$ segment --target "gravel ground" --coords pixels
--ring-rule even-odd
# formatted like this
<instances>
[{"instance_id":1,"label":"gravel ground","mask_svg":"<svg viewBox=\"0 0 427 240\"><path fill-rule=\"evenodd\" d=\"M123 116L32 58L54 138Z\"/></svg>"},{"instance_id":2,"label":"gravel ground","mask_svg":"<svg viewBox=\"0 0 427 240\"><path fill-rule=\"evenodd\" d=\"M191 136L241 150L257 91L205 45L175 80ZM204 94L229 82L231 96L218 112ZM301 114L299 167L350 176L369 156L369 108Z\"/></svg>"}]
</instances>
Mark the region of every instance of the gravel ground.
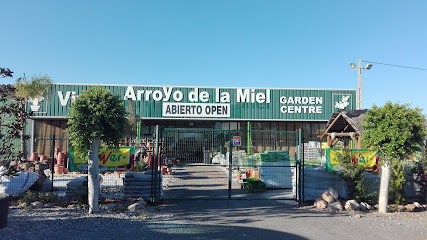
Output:
<instances>
[{"instance_id":1,"label":"gravel ground","mask_svg":"<svg viewBox=\"0 0 427 240\"><path fill-rule=\"evenodd\" d=\"M337 213L316 210L311 207L297 207L294 202L286 201L225 201L181 201L179 202L167 202L158 208L149 207L139 212L133 212L115 213L104 211L98 214L88 214L87 209L54 207L34 209L27 211L23 208L11 207L8 220L8 227L0 230L0 239L4 240L13 239L160 239L273 239L391 239L427 239L427 211L414 213L396 213L383 215L376 213L347 212Z\"/></svg>"},{"instance_id":2,"label":"gravel ground","mask_svg":"<svg viewBox=\"0 0 427 240\"><path fill-rule=\"evenodd\" d=\"M171 215L162 212L153 208L147 208L142 211L117 213L104 210L97 214L88 214L88 210L77 207L71 208L56 207L42 208L27 210L23 208L15 207L11 207L9 212L8 225L5 229L0 229L0 239L4 240L11 239L79 239L123 239L125 235L127 239L152 239L146 236L140 234L147 223L154 225L163 220L171 218Z\"/></svg>"}]
</instances>

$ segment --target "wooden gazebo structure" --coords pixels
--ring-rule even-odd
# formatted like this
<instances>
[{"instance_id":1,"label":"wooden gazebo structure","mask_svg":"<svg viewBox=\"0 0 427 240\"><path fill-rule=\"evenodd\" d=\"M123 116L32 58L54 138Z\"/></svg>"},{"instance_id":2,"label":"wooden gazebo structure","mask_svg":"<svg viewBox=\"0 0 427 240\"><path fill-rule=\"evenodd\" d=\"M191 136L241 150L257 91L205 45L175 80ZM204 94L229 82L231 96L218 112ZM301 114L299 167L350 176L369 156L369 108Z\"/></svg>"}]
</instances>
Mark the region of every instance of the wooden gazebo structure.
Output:
<instances>
[{"instance_id":1,"label":"wooden gazebo structure","mask_svg":"<svg viewBox=\"0 0 427 240\"><path fill-rule=\"evenodd\" d=\"M360 127L362 119L365 117L367 110L339 110L339 113L333 113L330 118L326 126L326 130L321 134L320 138L327 137L327 143L329 148L331 148L339 141L338 137L344 137L348 138L352 140L355 148L360 149L361 147L361 135L364 130Z\"/></svg>"}]
</instances>

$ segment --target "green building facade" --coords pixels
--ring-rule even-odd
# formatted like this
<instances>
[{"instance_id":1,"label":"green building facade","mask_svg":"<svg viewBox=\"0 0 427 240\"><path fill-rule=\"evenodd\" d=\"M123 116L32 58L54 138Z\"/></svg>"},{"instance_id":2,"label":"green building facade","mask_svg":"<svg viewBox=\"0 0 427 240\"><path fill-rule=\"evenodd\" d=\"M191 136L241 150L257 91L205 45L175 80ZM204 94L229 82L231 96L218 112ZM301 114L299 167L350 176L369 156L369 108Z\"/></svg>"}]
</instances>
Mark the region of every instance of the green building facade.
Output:
<instances>
[{"instance_id":1,"label":"green building facade","mask_svg":"<svg viewBox=\"0 0 427 240\"><path fill-rule=\"evenodd\" d=\"M340 109L356 109L356 90L330 89L286 89L264 88L239 88L205 87L153 86L127 85L99 85L120 96L126 106L133 101L135 108L135 114L140 117L142 125L141 131L142 137L153 135L155 125L170 127L244 130L249 128L253 130L292 131L302 128L306 139L315 139L324 130L329 117ZM50 150L49 143L54 133L57 140L56 144L66 151L67 145L66 118L73 100L85 90L98 85L66 84L53 84L48 97L28 104L28 108L33 111L34 119L29 131L31 136L30 151L36 151L40 154L46 153Z\"/></svg>"}]
</instances>

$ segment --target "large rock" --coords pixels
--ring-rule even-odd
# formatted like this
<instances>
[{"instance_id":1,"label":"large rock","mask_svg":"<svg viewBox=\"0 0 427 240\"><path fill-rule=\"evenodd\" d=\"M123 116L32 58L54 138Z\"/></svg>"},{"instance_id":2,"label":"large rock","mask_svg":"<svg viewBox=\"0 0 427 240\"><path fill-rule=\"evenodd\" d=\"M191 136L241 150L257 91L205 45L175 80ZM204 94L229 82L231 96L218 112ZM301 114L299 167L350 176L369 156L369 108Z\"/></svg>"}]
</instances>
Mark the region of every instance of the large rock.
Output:
<instances>
[{"instance_id":1,"label":"large rock","mask_svg":"<svg viewBox=\"0 0 427 240\"><path fill-rule=\"evenodd\" d=\"M316 199L315 204L314 202L314 206L318 209L326 209L328 206L328 204L325 200L321 199Z\"/></svg>"},{"instance_id":2,"label":"large rock","mask_svg":"<svg viewBox=\"0 0 427 240\"><path fill-rule=\"evenodd\" d=\"M419 202L415 202L413 203L416 207L416 208L420 210L424 210L424 206L418 203Z\"/></svg>"},{"instance_id":3,"label":"large rock","mask_svg":"<svg viewBox=\"0 0 427 240\"><path fill-rule=\"evenodd\" d=\"M81 176L83 177L79 177L72 180L67 183L66 196L68 198L79 198L83 196L88 194L88 176ZM99 175L98 176L100 184L99 188L100 188L101 191L101 183L103 182L103 178Z\"/></svg>"},{"instance_id":4,"label":"large rock","mask_svg":"<svg viewBox=\"0 0 427 240\"><path fill-rule=\"evenodd\" d=\"M397 208L397 212L406 212L407 210L404 206L400 205L398 205Z\"/></svg>"},{"instance_id":5,"label":"large rock","mask_svg":"<svg viewBox=\"0 0 427 240\"><path fill-rule=\"evenodd\" d=\"M71 198L77 198L87 194L88 192L88 177L86 176L81 176L83 177L79 177L72 180L67 183L66 196L66 197Z\"/></svg>"},{"instance_id":6,"label":"large rock","mask_svg":"<svg viewBox=\"0 0 427 240\"><path fill-rule=\"evenodd\" d=\"M423 211L424 209L424 207L417 202L412 203L414 204L408 204L404 206L408 212L412 212Z\"/></svg>"},{"instance_id":7,"label":"large rock","mask_svg":"<svg viewBox=\"0 0 427 240\"><path fill-rule=\"evenodd\" d=\"M348 200L345 204L345 208L347 211L351 211L360 210L360 205L357 201L353 199L354 200Z\"/></svg>"},{"instance_id":8,"label":"large rock","mask_svg":"<svg viewBox=\"0 0 427 240\"><path fill-rule=\"evenodd\" d=\"M323 200L327 202L327 203L331 203L335 202L335 198L328 192L330 191L326 191L324 192L323 192L321 196Z\"/></svg>"},{"instance_id":9,"label":"large rock","mask_svg":"<svg viewBox=\"0 0 427 240\"><path fill-rule=\"evenodd\" d=\"M18 164L17 169L17 170L26 172L30 171L31 172L35 172L35 165L31 162L22 162Z\"/></svg>"},{"instance_id":10,"label":"large rock","mask_svg":"<svg viewBox=\"0 0 427 240\"><path fill-rule=\"evenodd\" d=\"M329 203L328 206L329 210L336 212L338 211L342 211L343 209L343 208L342 204L338 201L338 202Z\"/></svg>"},{"instance_id":11,"label":"large rock","mask_svg":"<svg viewBox=\"0 0 427 240\"><path fill-rule=\"evenodd\" d=\"M361 202L360 207L360 208L362 211L366 211L371 210L371 206L367 203L365 202Z\"/></svg>"},{"instance_id":12,"label":"large rock","mask_svg":"<svg viewBox=\"0 0 427 240\"><path fill-rule=\"evenodd\" d=\"M143 206L138 202L139 203L135 203L127 207L129 208L126 208L130 211L138 211L143 209Z\"/></svg>"},{"instance_id":13,"label":"large rock","mask_svg":"<svg viewBox=\"0 0 427 240\"><path fill-rule=\"evenodd\" d=\"M5 176L1 176L0 179L0 193L5 193L14 196L18 195L25 192L26 191L34 184L39 177L38 173L32 172L20 172L19 171L18 176L11 176L13 177Z\"/></svg>"},{"instance_id":14,"label":"large rock","mask_svg":"<svg viewBox=\"0 0 427 240\"><path fill-rule=\"evenodd\" d=\"M118 203L114 209L114 211L119 212L123 212L127 210L127 209L122 203Z\"/></svg>"},{"instance_id":15,"label":"large rock","mask_svg":"<svg viewBox=\"0 0 427 240\"><path fill-rule=\"evenodd\" d=\"M108 203L110 204L101 204L99 208L100 210L109 211L113 211L114 208L115 210L116 204L112 203Z\"/></svg>"},{"instance_id":16,"label":"large rock","mask_svg":"<svg viewBox=\"0 0 427 240\"><path fill-rule=\"evenodd\" d=\"M417 208L414 204L408 204L404 206L405 208L408 212L412 212L416 211L416 207Z\"/></svg>"},{"instance_id":17,"label":"large rock","mask_svg":"<svg viewBox=\"0 0 427 240\"><path fill-rule=\"evenodd\" d=\"M339 197L338 192L331 188L329 188L328 191L334 198L334 201L338 201L339 199Z\"/></svg>"},{"instance_id":18,"label":"large rock","mask_svg":"<svg viewBox=\"0 0 427 240\"><path fill-rule=\"evenodd\" d=\"M44 171L49 168L48 167L48 166L49 165L38 162L34 162L34 170L39 176L39 177L32 187L32 189L39 190L41 190L43 184L48 177L48 175L46 175Z\"/></svg>"}]
</instances>

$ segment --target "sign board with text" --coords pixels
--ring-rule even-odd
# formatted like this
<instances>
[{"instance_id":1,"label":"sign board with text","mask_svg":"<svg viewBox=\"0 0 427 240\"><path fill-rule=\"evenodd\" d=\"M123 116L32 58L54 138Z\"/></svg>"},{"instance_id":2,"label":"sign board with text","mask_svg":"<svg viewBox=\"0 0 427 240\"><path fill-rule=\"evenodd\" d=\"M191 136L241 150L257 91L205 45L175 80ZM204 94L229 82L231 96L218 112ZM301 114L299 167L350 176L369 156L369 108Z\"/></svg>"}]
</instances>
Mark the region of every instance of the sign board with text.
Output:
<instances>
[{"instance_id":1,"label":"sign board with text","mask_svg":"<svg viewBox=\"0 0 427 240\"><path fill-rule=\"evenodd\" d=\"M355 108L356 90L328 89L284 89L262 88L237 88L203 87L153 86L129 85L100 85L121 98L126 106L128 101L132 101L135 105L135 114L145 119L195 119L242 120L313 121L327 121L331 115L341 109L351 110ZM35 117L64 117L68 114L71 103L82 93L93 85L52 84L49 97L41 101L33 103L39 106L38 110L33 112Z\"/></svg>"}]
</instances>

